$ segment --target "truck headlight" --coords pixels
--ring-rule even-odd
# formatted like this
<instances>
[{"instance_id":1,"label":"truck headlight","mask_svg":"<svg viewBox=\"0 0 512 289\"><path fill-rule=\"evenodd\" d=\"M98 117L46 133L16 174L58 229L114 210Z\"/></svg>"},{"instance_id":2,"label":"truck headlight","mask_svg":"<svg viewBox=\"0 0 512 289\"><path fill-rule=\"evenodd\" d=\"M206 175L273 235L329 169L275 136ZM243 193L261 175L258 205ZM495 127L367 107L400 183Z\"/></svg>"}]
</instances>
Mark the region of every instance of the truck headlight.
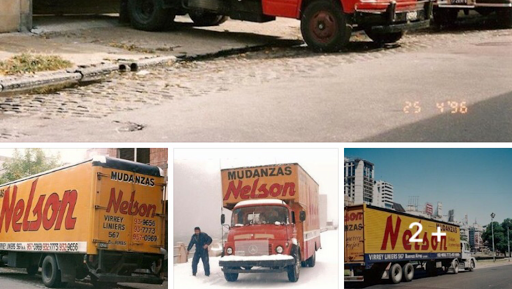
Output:
<instances>
[{"instance_id":1,"label":"truck headlight","mask_svg":"<svg viewBox=\"0 0 512 289\"><path fill-rule=\"evenodd\" d=\"M227 254L230 255L234 252L233 251L231 247L228 247L226 250Z\"/></svg>"},{"instance_id":2,"label":"truck headlight","mask_svg":"<svg viewBox=\"0 0 512 289\"><path fill-rule=\"evenodd\" d=\"M283 252L283 247L282 246L278 246L276 247L276 251L278 254L282 254Z\"/></svg>"}]
</instances>

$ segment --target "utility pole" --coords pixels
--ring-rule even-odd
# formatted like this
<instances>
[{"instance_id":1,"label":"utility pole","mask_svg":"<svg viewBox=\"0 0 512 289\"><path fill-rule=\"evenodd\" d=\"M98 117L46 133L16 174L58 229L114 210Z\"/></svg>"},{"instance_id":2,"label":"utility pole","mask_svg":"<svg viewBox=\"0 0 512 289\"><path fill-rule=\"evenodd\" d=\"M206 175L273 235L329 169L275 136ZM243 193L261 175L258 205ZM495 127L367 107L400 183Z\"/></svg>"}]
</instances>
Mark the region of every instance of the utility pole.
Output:
<instances>
[{"instance_id":1,"label":"utility pole","mask_svg":"<svg viewBox=\"0 0 512 289\"><path fill-rule=\"evenodd\" d=\"M491 225L492 237L492 241L493 257L493 262L497 261L496 260L496 257L494 241L493 223L493 218L494 220L495 214L493 213L491 213Z\"/></svg>"},{"instance_id":2,"label":"utility pole","mask_svg":"<svg viewBox=\"0 0 512 289\"><path fill-rule=\"evenodd\" d=\"M511 257L510 248L510 238L509 231L510 227L507 227L508 244L509 262L510 262Z\"/></svg>"}]
</instances>

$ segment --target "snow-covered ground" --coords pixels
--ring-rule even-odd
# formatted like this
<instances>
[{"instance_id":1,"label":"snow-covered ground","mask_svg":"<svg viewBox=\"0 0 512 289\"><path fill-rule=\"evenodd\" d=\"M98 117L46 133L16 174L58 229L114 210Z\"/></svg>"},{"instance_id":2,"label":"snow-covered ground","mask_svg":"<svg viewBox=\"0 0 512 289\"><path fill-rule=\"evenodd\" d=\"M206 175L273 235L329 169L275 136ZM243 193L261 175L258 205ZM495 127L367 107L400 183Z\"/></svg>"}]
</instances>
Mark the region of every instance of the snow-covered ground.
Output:
<instances>
[{"instance_id":1,"label":"snow-covered ground","mask_svg":"<svg viewBox=\"0 0 512 289\"><path fill-rule=\"evenodd\" d=\"M211 276L205 277L201 261L198 266L198 272L196 277L192 276L191 263L191 258L188 263L174 265L174 288L179 289L228 287L237 288L289 288L304 289L319 288L326 289L339 287L339 242L338 230L334 231L326 231L321 234L322 249L317 252L316 266L312 268L301 268L300 276L297 283L293 283L288 281L286 272L280 273L266 273L240 274L237 282L227 282L219 265L219 257L210 257Z\"/></svg>"}]
</instances>

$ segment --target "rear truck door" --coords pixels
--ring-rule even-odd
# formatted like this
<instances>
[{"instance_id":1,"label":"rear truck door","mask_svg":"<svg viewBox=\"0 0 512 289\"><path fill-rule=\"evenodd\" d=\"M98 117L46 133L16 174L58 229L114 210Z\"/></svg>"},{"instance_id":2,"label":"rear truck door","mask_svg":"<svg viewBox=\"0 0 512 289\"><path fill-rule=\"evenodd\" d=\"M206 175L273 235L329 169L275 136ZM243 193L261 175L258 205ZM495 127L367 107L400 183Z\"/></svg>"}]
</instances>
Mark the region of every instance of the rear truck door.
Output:
<instances>
[{"instance_id":1,"label":"rear truck door","mask_svg":"<svg viewBox=\"0 0 512 289\"><path fill-rule=\"evenodd\" d=\"M102 167L97 168L97 186L95 209L96 229L94 240L98 249L106 249L110 250L160 254L160 248L164 248L164 219L163 194L165 183L163 177L150 176L127 171Z\"/></svg>"},{"instance_id":2,"label":"rear truck door","mask_svg":"<svg viewBox=\"0 0 512 289\"><path fill-rule=\"evenodd\" d=\"M364 263L364 220L363 216L364 206L356 206L352 207L345 208L345 215L344 220L345 232L344 237L345 235L344 263Z\"/></svg>"}]
</instances>

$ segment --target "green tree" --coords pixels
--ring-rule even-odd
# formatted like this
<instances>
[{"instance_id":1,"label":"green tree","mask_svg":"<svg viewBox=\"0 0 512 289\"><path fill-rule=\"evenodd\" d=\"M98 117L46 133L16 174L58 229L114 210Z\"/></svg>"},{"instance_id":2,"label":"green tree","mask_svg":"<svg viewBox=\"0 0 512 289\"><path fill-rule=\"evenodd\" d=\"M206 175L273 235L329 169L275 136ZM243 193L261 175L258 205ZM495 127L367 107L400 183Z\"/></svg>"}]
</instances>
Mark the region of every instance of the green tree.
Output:
<instances>
[{"instance_id":1,"label":"green tree","mask_svg":"<svg viewBox=\"0 0 512 289\"><path fill-rule=\"evenodd\" d=\"M512 230L512 219L507 218L500 224L497 222L493 222L494 236L495 249L503 253L508 252L507 235L507 227ZM491 225L488 225L485 232L483 232L482 236L483 242L487 241L491 250L492 250L492 236Z\"/></svg>"},{"instance_id":2,"label":"green tree","mask_svg":"<svg viewBox=\"0 0 512 289\"><path fill-rule=\"evenodd\" d=\"M0 184L2 184L49 170L63 165L62 164L59 154L54 155L45 153L42 149L35 148L37 149L25 149L21 151L16 149L12 158L7 160L3 164L4 173L0 176Z\"/></svg>"}]
</instances>

